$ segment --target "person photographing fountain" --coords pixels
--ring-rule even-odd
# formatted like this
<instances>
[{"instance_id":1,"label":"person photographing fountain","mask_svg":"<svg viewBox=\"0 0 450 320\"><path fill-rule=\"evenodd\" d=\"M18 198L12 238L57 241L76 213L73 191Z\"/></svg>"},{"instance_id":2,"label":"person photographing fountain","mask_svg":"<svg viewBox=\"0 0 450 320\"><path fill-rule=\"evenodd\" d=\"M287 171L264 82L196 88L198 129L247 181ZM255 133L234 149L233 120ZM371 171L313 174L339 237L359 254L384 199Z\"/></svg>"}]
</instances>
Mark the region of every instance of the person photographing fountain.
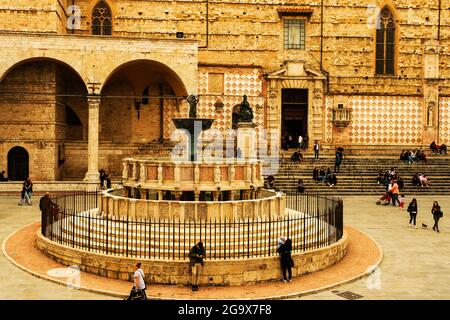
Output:
<instances>
[{"instance_id":1,"label":"person photographing fountain","mask_svg":"<svg viewBox=\"0 0 450 320\"><path fill-rule=\"evenodd\" d=\"M198 291L199 281L199 274L204 263L203 259L207 256L205 256L205 251L203 245L201 241L196 244L196 245L192 247L189 253L190 261L190 265L192 272L192 291Z\"/></svg>"}]
</instances>

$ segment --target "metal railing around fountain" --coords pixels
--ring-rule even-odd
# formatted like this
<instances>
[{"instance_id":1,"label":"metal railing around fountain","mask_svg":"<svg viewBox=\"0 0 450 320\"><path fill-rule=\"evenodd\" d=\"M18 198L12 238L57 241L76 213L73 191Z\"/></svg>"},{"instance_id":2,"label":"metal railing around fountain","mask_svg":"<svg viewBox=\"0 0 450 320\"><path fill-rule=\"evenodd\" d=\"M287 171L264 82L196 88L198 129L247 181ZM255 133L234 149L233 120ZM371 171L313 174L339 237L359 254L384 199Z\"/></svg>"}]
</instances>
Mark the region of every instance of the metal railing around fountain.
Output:
<instances>
[{"instance_id":1,"label":"metal railing around fountain","mask_svg":"<svg viewBox=\"0 0 450 320\"><path fill-rule=\"evenodd\" d=\"M109 218L98 214L97 205L100 192L69 192L54 198L55 208L52 214L42 215L42 232L45 237L54 242L74 248L102 254L143 259L188 260L189 249L199 241L204 241L207 259L244 259L277 256L277 240L282 236L292 238L293 253L298 253L331 245L341 239L343 232L343 207L342 200L310 194L291 193L287 195L286 207L288 211L284 218L272 219L241 219L237 221L222 220L202 221L181 221L173 219L135 218L126 215L122 218Z\"/></svg>"}]
</instances>

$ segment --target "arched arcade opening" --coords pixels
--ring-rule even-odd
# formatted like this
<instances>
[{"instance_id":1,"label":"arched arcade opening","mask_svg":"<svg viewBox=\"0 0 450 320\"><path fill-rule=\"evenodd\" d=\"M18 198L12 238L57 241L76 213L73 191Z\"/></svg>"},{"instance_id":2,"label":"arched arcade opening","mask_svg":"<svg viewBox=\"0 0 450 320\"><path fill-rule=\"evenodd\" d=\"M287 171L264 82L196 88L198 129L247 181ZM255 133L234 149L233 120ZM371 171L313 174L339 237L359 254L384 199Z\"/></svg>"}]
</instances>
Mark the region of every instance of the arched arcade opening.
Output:
<instances>
[{"instance_id":1,"label":"arched arcade opening","mask_svg":"<svg viewBox=\"0 0 450 320\"><path fill-rule=\"evenodd\" d=\"M122 172L122 158L141 153L152 154L157 156L166 153L170 150L170 135L175 129L171 119L185 112L181 99L187 95L186 87L176 73L167 66L157 61L145 60L135 60L122 65L112 72L104 84L101 91L101 103L99 113L99 141L101 146L99 152L99 168L103 168L114 176L120 176Z\"/></svg>"},{"instance_id":2,"label":"arched arcade opening","mask_svg":"<svg viewBox=\"0 0 450 320\"><path fill-rule=\"evenodd\" d=\"M79 74L70 66L64 62L49 58L35 58L22 61L12 66L6 74L2 76L0 84L0 109L2 113L2 122L0 126L0 144L5 144L5 148L19 140L34 155L29 161L29 174L33 176L33 180L59 180L71 175L74 170L66 170L67 163L61 160L69 157L64 154L65 150L71 150L71 144L78 146L87 144L86 139L88 113L87 96L87 89ZM85 158L74 166L85 167L78 170L86 172L87 164ZM6 162L6 158L0 160Z\"/></svg>"}]
</instances>

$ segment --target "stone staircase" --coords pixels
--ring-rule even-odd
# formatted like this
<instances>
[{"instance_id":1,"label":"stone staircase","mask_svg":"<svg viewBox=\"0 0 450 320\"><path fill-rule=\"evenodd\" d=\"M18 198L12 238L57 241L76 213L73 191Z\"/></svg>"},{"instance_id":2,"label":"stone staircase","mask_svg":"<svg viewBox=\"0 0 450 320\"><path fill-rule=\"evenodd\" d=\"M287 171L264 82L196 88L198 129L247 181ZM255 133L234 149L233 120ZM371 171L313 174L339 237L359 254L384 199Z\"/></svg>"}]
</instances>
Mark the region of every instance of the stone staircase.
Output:
<instances>
[{"instance_id":1,"label":"stone staircase","mask_svg":"<svg viewBox=\"0 0 450 320\"><path fill-rule=\"evenodd\" d=\"M340 171L337 175L337 185L330 187L320 182L316 183L312 178L312 174L314 167L328 166L334 172L334 155L320 156L319 161L313 161L313 155L309 152L304 153L303 163L295 164L290 161L290 156L295 150L290 151L285 153L284 159L280 160L279 168L276 174L274 174L276 188L285 191L294 191L297 187L297 182L299 178L303 179L306 192L314 192L324 194L340 196L349 195L382 195L385 189L384 186L377 184L376 180L379 170L387 171L393 166L403 179L405 183L405 187L399 192L408 195L412 195L419 194L423 195L450 194L450 156L440 155L428 155L428 160L426 164L422 162L418 163L408 164L399 160L399 155L392 156L348 156L344 155L344 160L340 167ZM423 173L428 175L432 186L429 188L413 187L411 180L415 173Z\"/></svg>"}]
</instances>

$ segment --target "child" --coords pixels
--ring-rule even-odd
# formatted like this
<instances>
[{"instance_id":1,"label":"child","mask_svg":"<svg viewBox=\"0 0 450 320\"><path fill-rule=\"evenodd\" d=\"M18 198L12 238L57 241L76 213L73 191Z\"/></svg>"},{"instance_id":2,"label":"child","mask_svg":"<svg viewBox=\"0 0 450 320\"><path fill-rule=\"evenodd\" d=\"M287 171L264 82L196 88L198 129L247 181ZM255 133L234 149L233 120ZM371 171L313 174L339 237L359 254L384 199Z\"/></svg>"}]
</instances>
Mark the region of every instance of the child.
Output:
<instances>
[{"instance_id":1,"label":"child","mask_svg":"<svg viewBox=\"0 0 450 320\"><path fill-rule=\"evenodd\" d=\"M399 203L400 203L399 207L403 209L404 209L405 199L405 197L402 193L399 198Z\"/></svg>"},{"instance_id":2,"label":"child","mask_svg":"<svg viewBox=\"0 0 450 320\"><path fill-rule=\"evenodd\" d=\"M278 241L277 244L277 252L280 249L281 245L285 244L286 238L285 236L281 236Z\"/></svg>"}]
</instances>

